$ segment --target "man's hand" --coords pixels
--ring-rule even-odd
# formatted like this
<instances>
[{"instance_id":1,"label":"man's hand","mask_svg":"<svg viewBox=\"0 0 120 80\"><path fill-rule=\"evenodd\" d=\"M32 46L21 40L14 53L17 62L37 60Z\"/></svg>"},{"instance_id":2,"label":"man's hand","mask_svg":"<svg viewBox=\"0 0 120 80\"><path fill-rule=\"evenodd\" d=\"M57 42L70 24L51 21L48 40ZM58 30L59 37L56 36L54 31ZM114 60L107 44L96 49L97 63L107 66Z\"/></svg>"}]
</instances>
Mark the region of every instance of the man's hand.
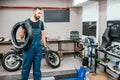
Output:
<instances>
[{"instance_id":1,"label":"man's hand","mask_svg":"<svg viewBox=\"0 0 120 80\"><path fill-rule=\"evenodd\" d=\"M48 52L47 47L44 47L44 52L47 53Z\"/></svg>"}]
</instances>

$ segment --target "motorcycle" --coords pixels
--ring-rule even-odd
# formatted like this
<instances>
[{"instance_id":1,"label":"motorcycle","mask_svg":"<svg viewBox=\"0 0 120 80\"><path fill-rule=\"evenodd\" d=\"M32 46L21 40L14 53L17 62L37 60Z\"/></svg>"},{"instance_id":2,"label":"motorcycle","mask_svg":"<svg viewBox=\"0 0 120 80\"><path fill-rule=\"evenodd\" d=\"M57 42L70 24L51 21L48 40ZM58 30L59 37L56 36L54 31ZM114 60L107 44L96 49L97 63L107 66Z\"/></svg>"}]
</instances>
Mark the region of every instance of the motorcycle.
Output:
<instances>
[{"instance_id":1,"label":"motorcycle","mask_svg":"<svg viewBox=\"0 0 120 80\"><path fill-rule=\"evenodd\" d=\"M8 71L10 72L19 70L20 66L21 67L23 59L22 56L23 56L22 51L18 51L17 49L13 48L11 48L12 51L6 53L4 57L3 56L2 64L3 68ZM52 50L47 46L47 50L48 48L47 52L44 51L44 47L43 50L42 54L46 55L45 56L45 59L47 63L50 67L55 68L59 67L61 62L60 58L57 52Z\"/></svg>"},{"instance_id":2,"label":"motorcycle","mask_svg":"<svg viewBox=\"0 0 120 80\"><path fill-rule=\"evenodd\" d=\"M32 41L33 35L32 31L32 27L26 22L28 21L23 21L21 22L17 22L13 27L11 31L11 41L13 45L15 48L12 48L12 51L6 53L4 57L3 56L2 64L3 68L7 70L8 71L15 71L19 69L21 67L23 60L22 55L23 57L22 51L30 46L30 45ZM52 68L56 68L60 66L61 61L59 56L58 53L52 50L48 47L48 45L47 46L47 51L44 50L44 48L43 48L43 52L45 55L45 59L48 65L52 67ZM25 37L26 37L26 39L25 43L21 44L23 45L19 44L17 37L18 39L18 36L16 35L19 28L19 27L23 27L23 25L25 29L27 34ZM48 42L46 38L46 43L48 44Z\"/></svg>"}]
</instances>

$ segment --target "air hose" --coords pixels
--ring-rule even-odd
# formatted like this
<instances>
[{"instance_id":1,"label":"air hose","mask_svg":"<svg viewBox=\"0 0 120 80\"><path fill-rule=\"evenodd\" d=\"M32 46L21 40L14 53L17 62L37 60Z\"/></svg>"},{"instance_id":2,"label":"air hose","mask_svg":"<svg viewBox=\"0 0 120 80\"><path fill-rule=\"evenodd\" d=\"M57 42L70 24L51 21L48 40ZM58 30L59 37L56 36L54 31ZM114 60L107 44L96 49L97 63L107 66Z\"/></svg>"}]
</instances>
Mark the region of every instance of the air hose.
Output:
<instances>
[{"instance_id":1,"label":"air hose","mask_svg":"<svg viewBox=\"0 0 120 80\"><path fill-rule=\"evenodd\" d=\"M31 25L24 21L21 22L17 22L13 27L11 31L11 41L14 47L18 50L23 50L27 49L30 45L32 41L33 36L32 38L33 34L32 33L32 29ZM21 45L19 43L16 38L17 30L18 32L19 27L24 27L24 28L26 31L27 36L24 37L26 37L26 41Z\"/></svg>"}]
</instances>

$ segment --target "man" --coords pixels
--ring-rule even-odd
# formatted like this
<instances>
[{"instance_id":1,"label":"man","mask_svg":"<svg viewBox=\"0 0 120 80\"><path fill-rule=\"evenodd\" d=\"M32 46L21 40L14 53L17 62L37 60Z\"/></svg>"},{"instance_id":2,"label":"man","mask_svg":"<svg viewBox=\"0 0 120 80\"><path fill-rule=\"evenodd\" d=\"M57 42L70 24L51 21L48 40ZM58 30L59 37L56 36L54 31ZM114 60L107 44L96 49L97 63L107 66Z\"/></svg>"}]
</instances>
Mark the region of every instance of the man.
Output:
<instances>
[{"instance_id":1,"label":"man","mask_svg":"<svg viewBox=\"0 0 120 80\"><path fill-rule=\"evenodd\" d=\"M42 44L41 39L42 39L44 47L46 48L46 43L45 36L44 25L42 21L40 20L39 20L42 14L42 9L40 7L36 7L33 9L33 13L32 17L25 21L28 23L32 26L33 34L33 39L31 44L28 49L24 50L23 53L23 62L22 71L22 75L21 79L22 78L21 80L28 80L29 75L31 66L32 66L32 62L33 64L33 79L36 80L41 80L41 74L40 67L42 55ZM19 37L20 36L21 39L23 39L23 36L24 38L26 32L24 28L20 31Z\"/></svg>"}]
</instances>

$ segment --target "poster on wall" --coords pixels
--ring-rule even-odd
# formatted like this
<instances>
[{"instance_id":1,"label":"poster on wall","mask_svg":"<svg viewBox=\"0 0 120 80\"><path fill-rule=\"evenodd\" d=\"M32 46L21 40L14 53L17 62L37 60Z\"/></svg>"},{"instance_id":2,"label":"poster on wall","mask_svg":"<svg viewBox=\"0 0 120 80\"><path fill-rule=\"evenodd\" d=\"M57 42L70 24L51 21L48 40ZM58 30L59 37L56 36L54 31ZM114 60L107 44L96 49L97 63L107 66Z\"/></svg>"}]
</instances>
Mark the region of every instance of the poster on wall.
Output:
<instances>
[{"instance_id":1,"label":"poster on wall","mask_svg":"<svg viewBox=\"0 0 120 80\"><path fill-rule=\"evenodd\" d=\"M69 22L70 20L70 11L68 10L44 10L44 22Z\"/></svg>"},{"instance_id":2,"label":"poster on wall","mask_svg":"<svg viewBox=\"0 0 120 80\"><path fill-rule=\"evenodd\" d=\"M83 22L83 35L90 36L95 36L96 38L96 21L89 21L87 22Z\"/></svg>"},{"instance_id":3,"label":"poster on wall","mask_svg":"<svg viewBox=\"0 0 120 80\"><path fill-rule=\"evenodd\" d=\"M116 25L120 26L120 20L108 20L107 23L107 27L114 25Z\"/></svg>"}]
</instances>

